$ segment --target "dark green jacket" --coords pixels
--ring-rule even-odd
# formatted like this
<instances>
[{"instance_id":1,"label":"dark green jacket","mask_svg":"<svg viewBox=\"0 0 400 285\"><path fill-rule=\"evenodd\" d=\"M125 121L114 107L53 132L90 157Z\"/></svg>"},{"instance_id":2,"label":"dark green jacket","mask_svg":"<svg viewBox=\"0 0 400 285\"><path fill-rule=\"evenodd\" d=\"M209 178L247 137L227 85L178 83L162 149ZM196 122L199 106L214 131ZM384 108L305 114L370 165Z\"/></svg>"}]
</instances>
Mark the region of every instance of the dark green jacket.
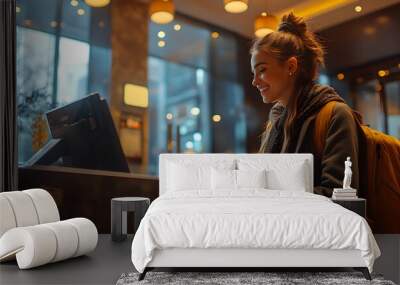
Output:
<instances>
[{"instance_id":1,"label":"dark green jacket","mask_svg":"<svg viewBox=\"0 0 400 285\"><path fill-rule=\"evenodd\" d=\"M346 103L336 102L332 115L327 134L323 152L321 158L317 151L313 143L314 127L315 121L317 114L312 115L305 120L302 126L297 140L296 153L312 153L314 156L314 193L324 195L330 197L334 188L343 186L343 182L346 157L350 156L352 163L352 181L351 186L359 190L358 145L358 139L356 123L353 117L350 107ZM261 146L259 152L264 154L265 145L267 141L269 133L269 128L266 128L261 139ZM271 110L269 119L271 124L275 123L279 112L273 112L278 108L283 108L276 104Z\"/></svg>"}]
</instances>

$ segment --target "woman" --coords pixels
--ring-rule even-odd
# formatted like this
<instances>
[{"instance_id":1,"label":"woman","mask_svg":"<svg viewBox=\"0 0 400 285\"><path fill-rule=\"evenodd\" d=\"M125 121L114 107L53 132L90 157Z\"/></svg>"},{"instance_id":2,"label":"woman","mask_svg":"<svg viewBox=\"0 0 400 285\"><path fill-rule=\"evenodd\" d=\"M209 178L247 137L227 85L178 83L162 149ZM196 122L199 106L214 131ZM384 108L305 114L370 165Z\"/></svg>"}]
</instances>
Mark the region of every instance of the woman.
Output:
<instances>
[{"instance_id":1,"label":"woman","mask_svg":"<svg viewBox=\"0 0 400 285\"><path fill-rule=\"evenodd\" d=\"M305 21L291 13L284 16L278 30L269 34L255 42L251 50L251 65L254 76L252 84L257 87L264 103L274 103L270 113L266 128L262 135L260 153L312 153L314 157L314 193L330 197L334 187L342 187L344 171L344 161L350 156L353 163L352 187L357 189L359 184L358 171L358 148L357 127L350 108L338 94L330 86L323 86L315 83L319 68L324 64L324 53L321 45L312 32L308 30ZM323 106L332 101L336 101L328 127L322 153L319 153L313 139L316 116Z\"/></svg>"}]
</instances>

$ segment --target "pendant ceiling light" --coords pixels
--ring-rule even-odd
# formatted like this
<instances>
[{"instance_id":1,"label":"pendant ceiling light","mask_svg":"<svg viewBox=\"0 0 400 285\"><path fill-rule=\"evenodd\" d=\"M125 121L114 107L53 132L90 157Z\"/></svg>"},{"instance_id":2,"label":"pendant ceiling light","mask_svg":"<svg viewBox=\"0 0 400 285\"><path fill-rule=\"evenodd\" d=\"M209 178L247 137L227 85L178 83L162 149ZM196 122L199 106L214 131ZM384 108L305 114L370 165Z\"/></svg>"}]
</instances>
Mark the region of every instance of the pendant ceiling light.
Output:
<instances>
[{"instance_id":1,"label":"pendant ceiling light","mask_svg":"<svg viewBox=\"0 0 400 285\"><path fill-rule=\"evenodd\" d=\"M248 8L248 0L224 0L224 6L226 11L230 13L241 13L247 10Z\"/></svg>"},{"instance_id":2,"label":"pendant ceiling light","mask_svg":"<svg viewBox=\"0 0 400 285\"><path fill-rule=\"evenodd\" d=\"M97 8L107 6L110 2L110 0L85 0L86 4L89 6Z\"/></svg>"},{"instance_id":3,"label":"pendant ceiling light","mask_svg":"<svg viewBox=\"0 0 400 285\"><path fill-rule=\"evenodd\" d=\"M156 23L159 24L166 24L170 22L174 19L174 14L175 8L172 0L152 0L150 4L149 11L151 20Z\"/></svg>"},{"instance_id":4,"label":"pendant ceiling light","mask_svg":"<svg viewBox=\"0 0 400 285\"><path fill-rule=\"evenodd\" d=\"M272 15L268 15L265 11L259 16L257 17L254 24L254 28L256 37L260 38L276 30L277 28L278 22L276 17Z\"/></svg>"}]
</instances>

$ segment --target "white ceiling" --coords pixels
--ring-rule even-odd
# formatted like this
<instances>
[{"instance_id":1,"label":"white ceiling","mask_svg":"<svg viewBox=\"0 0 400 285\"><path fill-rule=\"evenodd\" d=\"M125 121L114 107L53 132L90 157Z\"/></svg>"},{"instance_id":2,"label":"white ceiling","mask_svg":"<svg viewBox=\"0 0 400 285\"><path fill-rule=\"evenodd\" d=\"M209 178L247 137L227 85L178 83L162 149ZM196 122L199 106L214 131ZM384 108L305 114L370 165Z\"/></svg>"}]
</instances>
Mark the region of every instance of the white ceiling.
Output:
<instances>
[{"instance_id":1,"label":"white ceiling","mask_svg":"<svg viewBox=\"0 0 400 285\"><path fill-rule=\"evenodd\" d=\"M300 10L311 6L329 4L333 2L338 3L334 8L328 9L322 12L313 12L310 17L306 19L312 29L316 31L324 29L375 11L400 2L400 0L304 0L249 0L249 7L246 12L239 14L235 14L227 13L224 9L223 0L174 0L176 10L181 13L230 30L247 37L253 38L253 26L254 20L261 12L266 11L275 15L281 15L293 8L296 14L296 9ZM356 13L353 8L357 5L361 5L363 9L361 13Z\"/></svg>"}]
</instances>

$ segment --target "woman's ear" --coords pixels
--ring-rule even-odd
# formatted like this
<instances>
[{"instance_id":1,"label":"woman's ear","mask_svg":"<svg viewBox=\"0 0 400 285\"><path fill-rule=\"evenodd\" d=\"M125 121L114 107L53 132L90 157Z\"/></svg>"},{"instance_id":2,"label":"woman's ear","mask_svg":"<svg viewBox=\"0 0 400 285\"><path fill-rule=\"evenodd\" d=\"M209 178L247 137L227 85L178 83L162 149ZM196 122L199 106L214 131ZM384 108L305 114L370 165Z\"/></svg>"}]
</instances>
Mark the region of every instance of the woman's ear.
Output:
<instances>
[{"instance_id":1,"label":"woman's ear","mask_svg":"<svg viewBox=\"0 0 400 285\"><path fill-rule=\"evenodd\" d=\"M287 61L287 67L289 75L291 76L295 74L298 68L298 61L296 57L295 56L291 56Z\"/></svg>"}]
</instances>

